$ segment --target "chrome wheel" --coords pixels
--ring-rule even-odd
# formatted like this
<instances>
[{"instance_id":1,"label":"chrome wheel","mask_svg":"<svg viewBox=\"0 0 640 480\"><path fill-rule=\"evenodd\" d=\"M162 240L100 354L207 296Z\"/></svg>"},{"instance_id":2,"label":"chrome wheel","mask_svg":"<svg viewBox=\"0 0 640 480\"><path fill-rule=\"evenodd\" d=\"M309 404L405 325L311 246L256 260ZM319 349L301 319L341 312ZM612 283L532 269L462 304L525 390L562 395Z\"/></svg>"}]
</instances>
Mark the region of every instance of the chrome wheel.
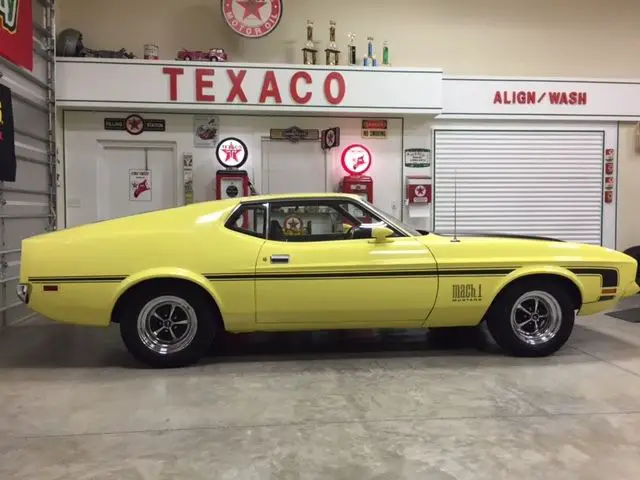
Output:
<instances>
[{"instance_id":1,"label":"chrome wheel","mask_svg":"<svg viewBox=\"0 0 640 480\"><path fill-rule=\"evenodd\" d=\"M137 319L137 330L139 338L148 349L163 355L176 353L184 349L191 344L197 334L197 316L190 304L180 297L172 296L161 296L148 301L141 310Z\"/></svg>"},{"instance_id":2,"label":"chrome wheel","mask_svg":"<svg viewBox=\"0 0 640 480\"><path fill-rule=\"evenodd\" d=\"M522 295L517 299L512 308L510 318L511 326L516 336L522 341L530 345L540 345L546 343L555 337L560 329L562 322L562 309L559 303L554 296L544 291L531 291Z\"/></svg>"}]
</instances>

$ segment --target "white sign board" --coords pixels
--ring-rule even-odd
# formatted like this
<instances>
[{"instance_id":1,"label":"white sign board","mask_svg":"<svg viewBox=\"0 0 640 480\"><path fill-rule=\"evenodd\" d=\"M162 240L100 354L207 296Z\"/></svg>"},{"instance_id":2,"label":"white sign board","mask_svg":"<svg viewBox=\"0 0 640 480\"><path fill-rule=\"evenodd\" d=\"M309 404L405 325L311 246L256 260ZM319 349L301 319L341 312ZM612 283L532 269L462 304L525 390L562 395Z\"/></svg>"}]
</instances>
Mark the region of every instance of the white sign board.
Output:
<instances>
[{"instance_id":1,"label":"white sign board","mask_svg":"<svg viewBox=\"0 0 640 480\"><path fill-rule=\"evenodd\" d=\"M341 67L254 64L183 62L161 63L157 61L133 60L59 58L56 65L56 86L57 104L62 107L93 108L111 108L119 106L129 110L151 105L156 110L178 109L194 111L217 110L230 110L236 112L284 111L289 112L348 112L410 114L438 114L442 108L442 72L438 70L407 68L399 69L389 68Z\"/></svg>"},{"instance_id":2,"label":"white sign board","mask_svg":"<svg viewBox=\"0 0 640 480\"><path fill-rule=\"evenodd\" d=\"M152 195L151 170L145 169L129 169L129 201L151 201Z\"/></svg>"},{"instance_id":3,"label":"white sign board","mask_svg":"<svg viewBox=\"0 0 640 480\"><path fill-rule=\"evenodd\" d=\"M449 77L443 80L443 118L491 118L526 117L531 119L549 117L567 119L616 120L635 120L640 118L640 81L629 81L544 79Z\"/></svg>"}]
</instances>

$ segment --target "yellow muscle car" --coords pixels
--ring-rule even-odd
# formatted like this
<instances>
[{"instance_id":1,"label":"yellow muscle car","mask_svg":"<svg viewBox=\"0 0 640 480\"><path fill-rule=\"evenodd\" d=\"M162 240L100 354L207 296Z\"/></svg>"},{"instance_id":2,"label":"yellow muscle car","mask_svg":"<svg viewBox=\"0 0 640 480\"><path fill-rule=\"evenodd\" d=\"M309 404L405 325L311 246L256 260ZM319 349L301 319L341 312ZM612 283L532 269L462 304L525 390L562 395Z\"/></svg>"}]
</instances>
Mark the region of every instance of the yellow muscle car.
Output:
<instances>
[{"instance_id":1,"label":"yellow muscle car","mask_svg":"<svg viewBox=\"0 0 640 480\"><path fill-rule=\"evenodd\" d=\"M587 315L610 309L622 298L639 292L636 279L637 261L630 256L602 247L539 238L500 235L448 236L419 231L395 219L356 196L341 194L298 194L257 196L208 202L110 220L31 237L23 241L19 296L33 310L59 322L106 327L117 322L125 345L137 359L153 366L170 367L196 363L208 350L219 331L238 332L376 328L428 328L474 326L484 321L493 337L506 352L519 356L545 356L553 353L566 342L573 328L575 315Z\"/></svg>"}]
</instances>

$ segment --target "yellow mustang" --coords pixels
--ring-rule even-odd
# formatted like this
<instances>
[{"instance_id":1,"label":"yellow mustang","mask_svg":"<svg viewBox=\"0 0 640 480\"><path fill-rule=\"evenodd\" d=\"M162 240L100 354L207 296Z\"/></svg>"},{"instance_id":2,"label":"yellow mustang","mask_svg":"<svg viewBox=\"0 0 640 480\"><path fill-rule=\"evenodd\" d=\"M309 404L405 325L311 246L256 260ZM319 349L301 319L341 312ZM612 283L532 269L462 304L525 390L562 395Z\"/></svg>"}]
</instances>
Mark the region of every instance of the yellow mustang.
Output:
<instances>
[{"instance_id":1,"label":"yellow mustang","mask_svg":"<svg viewBox=\"0 0 640 480\"><path fill-rule=\"evenodd\" d=\"M566 342L572 331L576 314L587 315L610 309L622 298L639 292L636 280L637 261L631 257L607 248L540 238L503 235L447 236L415 230L355 196L342 194L299 194L295 195L266 195L208 202L105 221L31 237L23 241L19 296L34 311L59 322L98 326L118 323L124 343L136 358L153 366L166 367L194 364L208 351L218 331L239 332L375 328L426 328L475 326L484 320L497 343L510 355L541 356L552 354Z\"/></svg>"}]
</instances>

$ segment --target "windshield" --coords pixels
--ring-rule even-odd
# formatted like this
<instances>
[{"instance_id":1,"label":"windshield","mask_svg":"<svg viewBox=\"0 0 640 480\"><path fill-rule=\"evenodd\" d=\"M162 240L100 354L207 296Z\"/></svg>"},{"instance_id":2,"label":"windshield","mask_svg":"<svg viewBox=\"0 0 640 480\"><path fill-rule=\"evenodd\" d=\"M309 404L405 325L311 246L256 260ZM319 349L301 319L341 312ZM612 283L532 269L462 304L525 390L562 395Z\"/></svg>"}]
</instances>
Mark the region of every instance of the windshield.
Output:
<instances>
[{"instance_id":1,"label":"windshield","mask_svg":"<svg viewBox=\"0 0 640 480\"><path fill-rule=\"evenodd\" d=\"M375 207L369 202L363 198L362 200L371 210L377 214L384 220L390 223L392 223L400 227L408 233L413 236L420 236L425 235L413 227L403 222L399 219L387 213L382 211Z\"/></svg>"}]
</instances>

